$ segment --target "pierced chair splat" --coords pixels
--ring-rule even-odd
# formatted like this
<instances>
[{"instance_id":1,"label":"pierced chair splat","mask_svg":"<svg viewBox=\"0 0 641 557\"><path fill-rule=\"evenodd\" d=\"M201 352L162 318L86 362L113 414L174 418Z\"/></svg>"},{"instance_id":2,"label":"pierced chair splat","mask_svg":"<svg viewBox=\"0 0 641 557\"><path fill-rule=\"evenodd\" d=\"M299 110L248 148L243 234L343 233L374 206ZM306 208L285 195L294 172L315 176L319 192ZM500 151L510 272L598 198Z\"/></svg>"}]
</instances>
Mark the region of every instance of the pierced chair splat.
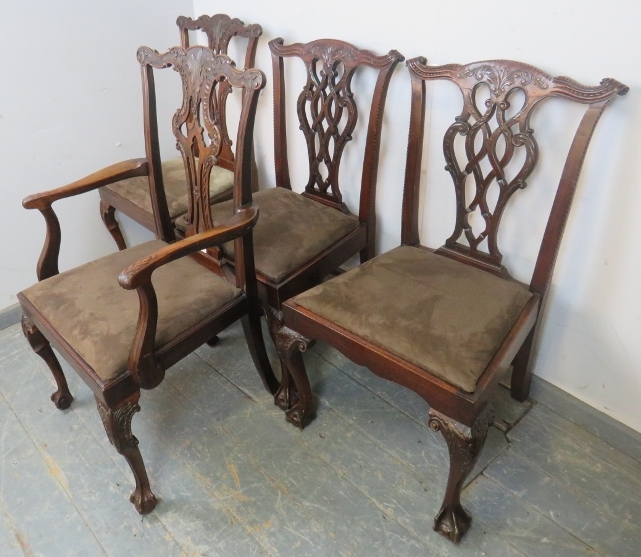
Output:
<instances>
[{"instance_id":1,"label":"pierced chair splat","mask_svg":"<svg viewBox=\"0 0 641 557\"><path fill-rule=\"evenodd\" d=\"M415 391L430 404L428 426L442 433L449 447L450 462L449 477L442 506L434 521L434 529L457 544L471 525L471 514L460 504L461 490L483 447L492 417L491 399L494 387L513 363L512 396L521 401L528 396L532 370L530 356L563 231L588 145L602 112L613 99L627 92L627 87L612 79L604 79L599 87L586 87L565 77L551 78L532 66L504 60L430 67L422 57L407 61L412 81L412 104L402 214L402 245L283 303L283 321L296 348L285 354L301 375L305 373L300 352L313 339L321 339L376 374ZM512 196L524 188L538 160L539 147L529 123L535 107L555 96L587 106L566 157L529 286L513 279L503 264L498 245L498 226ZM444 134L443 154L456 191L455 231L436 251L419 244L419 193L421 182L427 80L446 79L458 85L463 97L463 110ZM510 112L510 104L517 89L525 95L523 105ZM479 208L483 223L477 233L468 218ZM511 179L506 176L505 168L513 158L520 166ZM494 182L499 187L495 202L491 202L487 191ZM489 98L479 107L479 88L489 89ZM455 150L455 138L462 138L463 148ZM543 112L536 125L544 126Z\"/></svg>"},{"instance_id":2,"label":"pierced chair splat","mask_svg":"<svg viewBox=\"0 0 641 557\"><path fill-rule=\"evenodd\" d=\"M188 186L182 157L163 160L157 171L112 183L99 189L100 197L100 210L103 221L120 250L125 249L126 245L115 215L116 210L128 216L146 228L154 232L158 238L171 243L175 238L175 221L188 210ZM209 47L215 54L227 54L229 44L234 37L247 39L244 68L253 68L258 40L262 33L261 25L246 25L237 18L232 19L227 14L217 14L212 16L203 15L196 19L180 16L176 22L179 28L182 48L189 48L189 31L201 30L207 35ZM210 179L210 202L214 203L231 199L234 180L234 154L228 132L226 117L227 97L234 89L224 84L217 88L217 96L212 98L223 146L219 155L220 163L213 167ZM151 153L160 159L160 147L156 144L146 144L147 160L151 160ZM253 191L259 189L255 171L252 175ZM154 191L160 191L160 195L155 195ZM159 222L155 215L161 216Z\"/></svg>"},{"instance_id":3,"label":"pierced chair splat","mask_svg":"<svg viewBox=\"0 0 641 557\"><path fill-rule=\"evenodd\" d=\"M291 349L291 344L281 342L283 330L281 306L285 300L316 285L353 256L360 254L361 261L365 261L374 255L376 215L374 202L384 109L388 87L395 67L405 59L394 49L382 57L342 41L325 39L303 44L284 45L282 38L269 42L273 64L276 187L260 191L254 196L261 208L261 217L254 234L256 263L260 298L264 302L271 335L283 361L283 354ZM294 369L282 368L281 387L274 402L286 412L286 419L301 428L313 418L310 410L311 394L306 378ZM355 92L351 88L354 75L368 67L377 78L371 96L371 107L364 123L367 127L364 156L362 162L348 145L354 134L359 115L358 106L366 100L366 90ZM305 70L305 81L296 101L299 127L303 135L286 134L285 60L289 58L302 60ZM351 157L362 170L358 215L351 214L344 203L338 170L345 157ZM287 153L289 136L304 141L308 156L308 173L299 193L292 191ZM234 245L224 244L221 249L220 265L235 265ZM213 223L223 220L231 209L228 202L212 206Z\"/></svg>"},{"instance_id":4,"label":"pierced chair splat","mask_svg":"<svg viewBox=\"0 0 641 557\"><path fill-rule=\"evenodd\" d=\"M133 415L139 411L140 389L152 389L163 381L165 371L236 320L241 320L252 358L266 388L273 394L279 385L269 365L262 336L252 249L252 230L258 218L258 207L252 202L251 173L252 136L257 98L266 80L260 70L238 71L228 56L216 54L206 47L196 46L188 49L174 48L162 55L144 46L138 50L142 72L146 123L154 118L153 69L171 67L181 74L185 99L174 120L175 125L186 106L193 107L189 138L185 138L176 124L174 130L178 141L201 142L200 157L196 158L193 150L183 149L184 165L189 169L190 211L209 216L209 176L217 162L215 146L204 144L203 133L211 134L217 125L207 108L221 83L244 91L237 141L237 162L233 192L234 213L227 221L212 228L207 217L199 222L198 230L188 238L171 243L155 240L115 253L59 274L60 226L51 204L61 199L87 192L126 178L146 174L159 160L134 160L114 165L67 186L27 197L23 202L24 208L40 210L47 223L47 238L37 268L39 282L17 295L24 313L22 330L34 351L46 361L59 387L51 398L59 409L67 408L73 402L65 377L51 346L55 347L92 390L109 439L119 453L125 457L137 483L130 500L141 514L149 513L157 505L131 425ZM240 262L234 285L207 269L202 250L227 241L234 241ZM154 142L154 127L146 125L147 142Z\"/></svg>"}]
</instances>

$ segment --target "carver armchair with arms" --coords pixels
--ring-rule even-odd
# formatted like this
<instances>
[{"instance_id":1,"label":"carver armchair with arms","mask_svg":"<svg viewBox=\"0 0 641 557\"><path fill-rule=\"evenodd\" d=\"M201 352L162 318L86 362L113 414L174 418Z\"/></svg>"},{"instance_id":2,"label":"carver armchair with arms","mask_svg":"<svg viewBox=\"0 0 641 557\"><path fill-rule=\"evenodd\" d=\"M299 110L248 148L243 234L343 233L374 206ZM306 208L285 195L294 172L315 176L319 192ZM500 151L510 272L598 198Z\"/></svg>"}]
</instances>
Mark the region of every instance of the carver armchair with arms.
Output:
<instances>
[{"instance_id":1,"label":"carver armchair with arms","mask_svg":"<svg viewBox=\"0 0 641 557\"><path fill-rule=\"evenodd\" d=\"M47 221L47 238L37 268L39 282L17 295L24 313L23 332L34 351L46 361L59 387L51 398L59 409L67 409L73 400L52 344L94 392L100 415L110 441L131 467L137 485L130 499L141 514L151 512L156 504L131 424L133 414L139 410L140 389L154 389L163 379L165 370L240 318L253 360L268 391L275 392L278 383L271 370L262 337L252 250L252 231L258 217L258 207L252 202L251 179L252 136L257 97L264 84L264 75L258 70L237 71L229 58L201 46L173 49L162 55L143 46L137 52L142 69L148 158L120 163L59 189L27 197L22 204L28 209L39 209ZM158 140L154 125L153 68L173 67L182 76L184 97L183 104L174 117L174 130L188 174L190 212L204 216L191 237L170 244L158 239L113 254L59 274L57 261L60 244L60 227L52 206L53 202L104 186L115 181L152 172L161 165L153 146ZM234 215L214 228L209 221L209 177L222 149L217 120L209 109L220 83L245 90L237 139L237 166L234 178ZM230 283L204 267L202 249L233 240L240 260L235 283ZM200 157L194 157L196 144Z\"/></svg>"},{"instance_id":2,"label":"carver armchair with arms","mask_svg":"<svg viewBox=\"0 0 641 557\"><path fill-rule=\"evenodd\" d=\"M281 305L286 299L316 285L354 255L359 254L362 262L374 255L376 215L374 202L384 109L388 87L394 69L404 58L394 49L382 57L342 41L326 39L303 44L284 45L281 38L270 41L273 65L276 187L260 191L254 196L261 208L261 218L255 230L255 256L260 298L264 302L270 333L280 354L285 348L281 343ZM296 102L298 121L302 136L289 135L305 141L309 167L302 194L292 191L288 161L288 140L286 120L285 58L297 58L304 64L306 80ZM310 410L311 392L303 375L291 373L282 365L281 387L275 397L276 404L285 411L287 420L302 428L311 418ZM359 97L351 89L354 74L369 67L376 77L367 124L364 158L359 160L357 150L348 148L357 124L359 103L364 103L366 95ZM358 215L352 214L344 204L338 170L344 157L349 155L362 169ZM222 222L231 212L229 201L211 206L213 222ZM235 264L234 245L224 244L219 255L220 265ZM179 218L176 226L182 226Z\"/></svg>"},{"instance_id":3,"label":"carver armchair with arms","mask_svg":"<svg viewBox=\"0 0 641 557\"><path fill-rule=\"evenodd\" d=\"M174 220L188 210L187 185L182 157L162 161L160 172L141 174L114 182L100 188L100 212L104 223L120 250L125 249L126 245L115 215L116 209L155 233L157 237L169 242L175 239ZM180 16L176 22L179 28L182 48L189 48L189 31L201 30L207 35L209 48L217 54L227 54L230 41L234 36L247 39L244 68L253 68L258 40L262 33L261 25L246 25L241 21L224 14L217 14L212 16L203 15L196 19ZM217 91L216 101L220 120L217 125L223 142L218 165L213 168L210 179L210 203L231 199L234 180L234 155L228 132L225 110L228 96L233 89L224 84ZM253 191L258 189L257 173L252 171Z\"/></svg>"},{"instance_id":4,"label":"carver armchair with arms","mask_svg":"<svg viewBox=\"0 0 641 557\"><path fill-rule=\"evenodd\" d=\"M295 372L304 373L298 353L307 348L311 339L322 339L380 376L416 391L430 405L428 426L442 433L448 445L450 458L449 477L442 506L434 521L434 529L457 543L470 526L472 517L460 502L462 488L483 447L492 416L491 401L493 388L513 363L512 396L521 401L528 396L532 370L531 353L564 228L588 145L602 111L616 96L627 93L627 87L612 79L603 80L600 86L586 87L565 77L552 78L532 66L504 60L431 67L420 57L407 61L412 81L411 117L402 214L401 246L381 255L344 274L291 299L283 305L284 325L289 329L287 363ZM539 156L539 147L529 123L533 112L542 102L554 96L587 105L571 145L554 198L530 284L524 284L512 278L503 264L498 245L500 221L513 194L525 188ZM427 80L445 79L457 84L463 98L463 110L444 134L443 146L446 168L454 183L456 209L454 233L435 251L419 244L419 193L421 180ZM545 123L541 113L536 125L540 129ZM521 91L525 101L518 102L517 90ZM480 219L475 223L471 218L476 211Z\"/></svg>"}]
</instances>

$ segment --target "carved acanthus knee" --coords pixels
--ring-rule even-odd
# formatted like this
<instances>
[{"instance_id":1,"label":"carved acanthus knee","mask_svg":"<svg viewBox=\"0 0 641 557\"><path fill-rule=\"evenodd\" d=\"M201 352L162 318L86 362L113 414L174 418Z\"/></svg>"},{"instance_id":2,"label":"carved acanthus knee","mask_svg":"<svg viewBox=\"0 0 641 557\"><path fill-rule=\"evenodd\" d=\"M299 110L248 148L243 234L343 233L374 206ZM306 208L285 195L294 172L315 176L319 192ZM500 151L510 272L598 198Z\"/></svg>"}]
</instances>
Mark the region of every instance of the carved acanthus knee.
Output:
<instances>
[{"instance_id":1,"label":"carved acanthus knee","mask_svg":"<svg viewBox=\"0 0 641 557\"><path fill-rule=\"evenodd\" d=\"M269 332L278 352L282 369L280 386L273 398L277 406L286 412L286 420L301 428L305 427L313 418L313 398L302 358L302 354L315 342L309 339L285 326L282 312L266 305L265 312L269 327Z\"/></svg>"},{"instance_id":2,"label":"carved acanthus knee","mask_svg":"<svg viewBox=\"0 0 641 557\"><path fill-rule=\"evenodd\" d=\"M44 337L29 317L23 314L21 320L21 326L23 334L33 350L38 354L42 349L42 348L49 345L48 341Z\"/></svg>"},{"instance_id":3,"label":"carved acanthus knee","mask_svg":"<svg viewBox=\"0 0 641 557\"><path fill-rule=\"evenodd\" d=\"M133 417L136 412L140 411L140 407L137 402L138 398L136 396L135 400L129 400L124 404L119 406L114 410L104 406L101 402L97 401L97 407L109 440L119 454L123 454L130 447L138 447L138 439L132 434L131 425Z\"/></svg>"},{"instance_id":4,"label":"carved acanthus knee","mask_svg":"<svg viewBox=\"0 0 641 557\"><path fill-rule=\"evenodd\" d=\"M131 425L133 415L141 409L138 403L140 394L138 391L114 408L109 408L96 398L97 407L108 437L118 453L122 454L127 461L134 475L136 484L135 489L131 495L130 500L140 514L151 513L157 504L157 499L150 489L148 477L138 445L138 439L132 434Z\"/></svg>"},{"instance_id":5,"label":"carved acanthus knee","mask_svg":"<svg viewBox=\"0 0 641 557\"><path fill-rule=\"evenodd\" d=\"M457 543L469 528L472 520L471 514L461 505L460 498L462 487L477 461L485 442L489 426L493 419L493 413L491 408L488 404L481 412L470 428L433 409L430 409L428 424L431 429L442 433L448 445L450 462L450 466L447 486L442 506L434 521L434 530Z\"/></svg>"},{"instance_id":6,"label":"carved acanthus knee","mask_svg":"<svg viewBox=\"0 0 641 557\"><path fill-rule=\"evenodd\" d=\"M282 350L284 346L283 341L284 332L283 317L282 312L275 309L270 306L265 304L263 308L268 325L269 334L277 350L281 365L281 378L280 385L274 397L274 401L277 406L285 411L289 410L298 399L298 395L295 385L291 384L291 380Z\"/></svg>"}]
</instances>

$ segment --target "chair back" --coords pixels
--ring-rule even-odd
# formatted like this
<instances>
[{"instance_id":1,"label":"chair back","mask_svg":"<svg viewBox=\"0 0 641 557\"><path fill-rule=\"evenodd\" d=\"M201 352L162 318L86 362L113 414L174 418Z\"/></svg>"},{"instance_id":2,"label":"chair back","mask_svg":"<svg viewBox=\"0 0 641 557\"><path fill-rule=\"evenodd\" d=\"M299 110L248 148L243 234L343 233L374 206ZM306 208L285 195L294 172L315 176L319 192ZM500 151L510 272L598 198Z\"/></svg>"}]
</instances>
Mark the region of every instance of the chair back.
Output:
<instances>
[{"instance_id":1,"label":"chair back","mask_svg":"<svg viewBox=\"0 0 641 557\"><path fill-rule=\"evenodd\" d=\"M307 79L297 100L298 121L306 142L309 165L309 172L303 195L347 213L339 183L339 168L346 145L351 140L358 118L358 109L351 86L355 72L363 65L379 71L372 98L369 116L360 194L359 220L372 226L372 245L375 218L374 201L383 113L390 78L396 65L405 59L395 49L381 57L368 50L361 50L346 42L327 39L304 44L298 43L285 46L281 37L269 42L273 64L275 143L276 186L291 189L287 152L284 58L297 57L304 63Z\"/></svg>"},{"instance_id":2,"label":"chair back","mask_svg":"<svg viewBox=\"0 0 641 557\"><path fill-rule=\"evenodd\" d=\"M212 16L202 15L196 19L184 16L178 16L176 23L179 28L181 37L181 46L185 49L189 48L189 31L201 30L206 34L209 48L216 54L228 54L228 48L232 38L237 37L247 39L245 53L244 68L253 68L255 64L255 58L258 41L262 33L262 27L257 24L246 25L240 19L232 18L225 14L216 14ZM222 167L234 171L234 154L231 148L233 143L229 137L226 120L226 105L228 96L233 90L223 82L219 87L216 101L220 114L220 128L223 141L220 157Z\"/></svg>"},{"instance_id":3,"label":"chair back","mask_svg":"<svg viewBox=\"0 0 641 557\"><path fill-rule=\"evenodd\" d=\"M243 93L242 107L236 143L237 147L237 161L234 179L233 199L235 212L252 201L252 143L255 112L259 93L265 84L265 75L258 69L237 70L233 61L225 54L217 54L205 46L194 46L189 48L175 47L163 54L142 46L138 51L138 59L141 65L143 80L145 119L145 133L150 171L156 177L152 182L152 200L154 204L154 216L158 226L162 226L159 199L164 196L157 145L158 140L154 88L153 69L172 67L181 76L183 93L182 105L173 116L172 129L185 165L189 194L187 236L212 228L209 187L212 168L220 163L220 157L224 143L218 98L219 87L230 87L242 89Z\"/></svg>"},{"instance_id":4,"label":"chair back","mask_svg":"<svg viewBox=\"0 0 641 557\"><path fill-rule=\"evenodd\" d=\"M238 18L231 18L225 14L217 14L212 16L202 15L195 20L189 17L183 16L178 17L176 23L180 30L181 36L181 45L184 49L189 48L189 31L201 30L207 35L209 48L216 54L228 54L229 43L234 36L248 39L245 61L245 68L253 68L258 39L262 34L262 27L257 24L246 25Z\"/></svg>"},{"instance_id":5,"label":"chair back","mask_svg":"<svg viewBox=\"0 0 641 557\"><path fill-rule=\"evenodd\" d=\"M586 110L578 127L563 169L537 259L530 288L533 293L543 295L546 291L584 158L595 127L604 109L616 96L625 94L628 88L614 79L604 79L598 87L588 87L566 77L551 77L534 67L517 62L504 60L483 61L465 65L428 66L424 57L407 61L412 81L412 105L403 206L402 241L403 245L419 245L418 202L423 144L427 80L443 79L456 83L463 97L463 109L444 134L443 149L447 170L452 178L456 197L456 215L454 232L436 252L501 276L510 277L503 264L497 240L500 222L509 201L516 192L525 188L538 160L539 151L534 132L529 125L532 114L542 101L552 97L560 97L586 105ZM481 214L481 230L473 230L471 219L475 212ZM514 107L510 106L517 90L523 92L524 100ZM457 140L463 143L461 150L454 147ZM509 174L505 170L512 161ZM482 102L484 92L488 99Z\"/></svg>"}]
</instances>

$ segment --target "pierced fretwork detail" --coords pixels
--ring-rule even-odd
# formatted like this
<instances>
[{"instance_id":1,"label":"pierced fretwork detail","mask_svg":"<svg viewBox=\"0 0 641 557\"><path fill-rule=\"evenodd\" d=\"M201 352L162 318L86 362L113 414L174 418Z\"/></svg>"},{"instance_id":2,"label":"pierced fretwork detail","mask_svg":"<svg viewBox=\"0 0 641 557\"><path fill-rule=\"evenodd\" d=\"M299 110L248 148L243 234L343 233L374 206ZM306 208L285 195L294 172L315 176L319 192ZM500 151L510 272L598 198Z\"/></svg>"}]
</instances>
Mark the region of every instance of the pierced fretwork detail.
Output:
<instances>
[{"instance_id":1,"label":"pierced fretwork detail","mask_svg":"<svg viewBox=\"0 0 641 557\"><path fill-rule=\"evenodd\" d=\"M597 104L610 101L614 94L624 94L627 88L615 80L605 79L597 87L586 87L566 77L551 77L531 66L507 60L493 60L464 65L427 66L425 58L416 58L407 63L414 80L447 79L457 84L463 95L463 110L446 132L443 145L446 167L454 181L457 209L454 231L441 250L467 260L474 259L484 268L503 275L506 271L501 264L502 256L497 243L498 230L503 213L512 195L519 189L523 189L538 160L538 148L529 122L534 109L541 101L549 97L561 97L585 104ZM472 227L472 214L480 214L483 229L475 232ZM462 138L464 147L459 153L455 149L455 141ZM484 103L480 101L481 91L487 91L490 95ZM516 90L522 92L524 99L516 102ZM491 189L496 189L498 193L488 195Z\"/></svg>"},{"instance_id":2,"label":"pierced fretwork detail","mask_svg":"<svg viewBox=\"0 0 641 557\"><path fill-rule=\"evenodd\" d=\"M390 51L387 55L377 56L369 50L361 50L346 42L326 39L304 44L298 43L285 46L279 37L269 43L274 60L286 57L299 57L305 65L307 76L306 83L297 100L297 109L300 128L305 136L309 162L309 175L305 190L306 195L314 197L331 206L345 210L339 184L339 167L346 144L350 141L358 119L357 105L351 87L353 77L360 66L369 66L379 72L377 82L372 99L372 106L369 117L368 144L372 152L376 152L380 128L379 118L391 72L403 57L396 51ZM369 186L370 171L364 173L364 182ZM278 79L283 80L282 65L277 65L281 72ZM282 123L276 122L277 128Z\"/></svg>"},{"instance_id":3,"label":"pierced fretwork detail","mask_svg":"<svg viewBox=\"0 0 641 557\"><path fill-rule=\"evenodd\" d=\"M183 16L178 17L176 22L181 32L181 45L184 49L189 47L189 31L200 30L206 34L209 48L216 54L228 54L228 48L232 37L240 37L248 39L245 55L244 68L253 68L258 40L262 33L262 27L257 24L246 25L240 19L232 18L225 14L217 14L212 16L202 15L196 19ZM219 126L222 137L222 149L219 157L227 163L222 165L227 167L234 162L234 155L231 149L233 143L229 136L225 119L226 113L225 107L228 95L233 91L227 82L220 82L217 87L217 113L220 119Z\"/></svg>"},{"instance_id":4,"label":"pierced fretwork detail","mask_svg":"<svg viewBox=\"0 0 641 557\"><path fill-rule=\"evenodd\" d=\"M307 74L307 82L298 99L298 115L302 130L306 139L310 165L310 174L305 190L309 192L318 191L325 194L331 189L331 195L340 203L342 199L338 183L338 171L342 153L347 142L353 139L351 135L357 122L358 113L350 86L356 67L354 63L356 57L354 53L341 48L333 48L323 49L319 48L313 49L314 57L306 62ZM325 178L321 169L325 166Z\"/></svg>"},{"instance_id":5,"label":"pierced fretwork detail","mask_svg":"<svg viewBox=\"0 0 641 557\"><path fill-rule=\"evenodd\" d=\"M461 235L465 236L470 250L477 251L481 243L487 238L489 256L496 265L500 264L502 257L497 244L497 236L500 220L507 203L516 190L526 188L526 180L531 173L538 159L537 145L528 124L532 103L527 99L523 106L515 115L508 117L506 113L510 107L509 95L514 90L514 83L532 82L531 75L518 81L523 74L502 72L491 73L486 81L490 84L491 96L485 102L485 112L479 109L476 98L480 85L464 91L465 101L461 115L455 118L455 122L446 132L443 145L446 164L454 182L457 202L457 218L454 232L446 242L447 247L458 248ZM506 168L513 159L517 149L523 149L525 153L524 161L512 179L506 178ZM476 235L473 230L469 218L477 209L485 222L485 228ZM465 161L461 165L455 151L455 139L457 135L464 136ZM500 191L493 207L488 199L488 191L493 183L497 184ZM466 179L471 175L474 180L474 191L471 201L466 197ZM485 173L481 165L484 158L489 164L489 169ZM477 79L487 75L478 71L473 74ZM495 117L497 127L493 127ZM478 140L479 135L481 139L480 146Z\"/></svg>"},{"instance_id":6,"label":"pierced fretwork detail","mask_svg":"<svg viewBox=\"0 0 641 557\"><path fill-rule=\"evenodd\" d=\"M232 87L244 87L249 90L262 88L264 76L260 70L252 69L241 71L236 69L233 61L225 55L216 55L209 49L198 45L187 49L176 47L162 55L144 46L137 51L140 64L160 68L171 66L181 75L183 88L183 102L181 108L174 114L172 125L177 142L177 149L181 152L185 165L188 181L189 201L187 219L190 224L189 234L212 228L210 209L209 184L212 167L218 164L225 136L224 108L226 97Z\"/></svg>"}]
</instances>

